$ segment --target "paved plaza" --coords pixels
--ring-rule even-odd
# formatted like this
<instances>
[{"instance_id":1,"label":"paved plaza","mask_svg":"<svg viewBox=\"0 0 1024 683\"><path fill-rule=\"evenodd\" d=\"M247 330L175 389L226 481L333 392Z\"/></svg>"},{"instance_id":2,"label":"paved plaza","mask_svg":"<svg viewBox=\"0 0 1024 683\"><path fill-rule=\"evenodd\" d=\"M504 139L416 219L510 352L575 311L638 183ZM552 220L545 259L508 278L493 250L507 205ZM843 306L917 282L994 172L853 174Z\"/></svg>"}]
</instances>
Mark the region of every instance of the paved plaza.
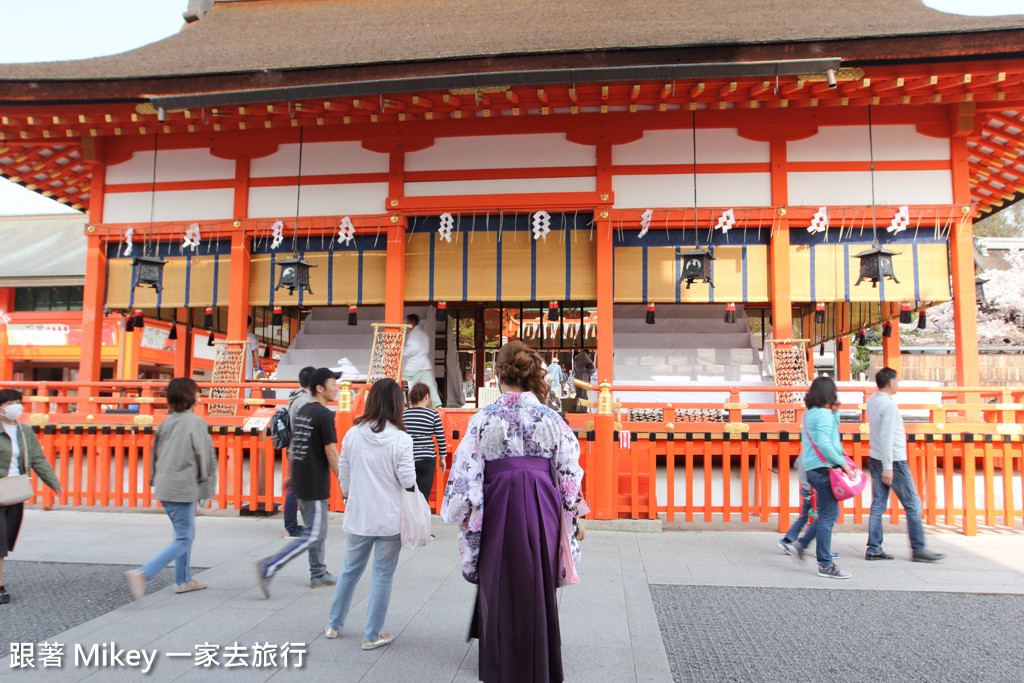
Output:
<instances>
[{"instance_id":1,"label":"paved plaza","mask_svg":"<svg viewBox=\"0 0 1024 683\"><path fill-rule=\"evenodd\" d=\"M886 548L898 557L894 562L864 562L864 531L843 527L833 543L852 579L840 582L816 577L813 560L799 567L775 546L779 535L765 531L691 529L657 532L657 524L640 526L655 533L613 530L629 526L593 524L585 541L581 584L560 591L563 654L567 681L949 680L1022 681L1024 671L1024 533L988 530L971 539L947 530L930 534L930 547L950 556L941 565L911 564L906 536L890 531ZM333 589L309 589L305 557L294 561L273 579L269 601L259 595L252 564L283 544L281 519L238 518L232 513L211 513L198 518L192 563L209 590L179 596L172 591L170 568L159 574L141 606L130 602L121 573L149 559L171 539L171 527L163 513L28 509L17 549L5 571L15 602L0 609L0 640L8 653L12 643L35 642L33 667L14 668L6 651L0 673L7 680L104 680L138 676L151 657L146 681L195 680L476 681L477 647L465 639L475 589L459 573L455 530L433 520L437 539L425 548L402 552L385 629L398 635L391 646L366 653L360 649L369 577L364 575L341 638L329 642L322 634ZM338 514L332 519L326 555L331 572L340 571L344 554L344 535ZM44 642L62 644L62 667L43 667ZM138 666L121 665L130 655L109 659L110 651L141 650ZM211 651L219 665L202 667L196 661Z\"/></svg>"}]
</instances>

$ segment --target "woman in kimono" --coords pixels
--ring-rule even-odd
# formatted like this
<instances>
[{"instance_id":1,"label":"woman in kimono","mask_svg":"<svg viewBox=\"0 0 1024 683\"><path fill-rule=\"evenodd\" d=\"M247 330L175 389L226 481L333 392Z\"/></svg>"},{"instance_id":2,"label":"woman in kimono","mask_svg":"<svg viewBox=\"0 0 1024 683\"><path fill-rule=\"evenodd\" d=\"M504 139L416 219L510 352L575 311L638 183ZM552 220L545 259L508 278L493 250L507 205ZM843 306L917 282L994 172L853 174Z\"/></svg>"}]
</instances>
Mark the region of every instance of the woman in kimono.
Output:
<instances>
[{"instance_id":1,"label":"woman in kimono","mask_svg":"<svg viewBox=\"0 0 1024 683\"><path fill-rule=\"evenodd\" d=\"M574 516L583 473L579 466L579 444L574 434L556 412L544 405L548 390L540 356L518 340L501 347L494 366L503 394L497 402L482 408L472 419L456 452L441 511L444 521L462 526L459 538L463 577L479 585L477 613L472 634L479 638L479 678L486 682L563 681L556 593L560 577L560 522L564 511ZM572 562L579 563L579 546L570 532Z\"/></svg>"}]
</instances>

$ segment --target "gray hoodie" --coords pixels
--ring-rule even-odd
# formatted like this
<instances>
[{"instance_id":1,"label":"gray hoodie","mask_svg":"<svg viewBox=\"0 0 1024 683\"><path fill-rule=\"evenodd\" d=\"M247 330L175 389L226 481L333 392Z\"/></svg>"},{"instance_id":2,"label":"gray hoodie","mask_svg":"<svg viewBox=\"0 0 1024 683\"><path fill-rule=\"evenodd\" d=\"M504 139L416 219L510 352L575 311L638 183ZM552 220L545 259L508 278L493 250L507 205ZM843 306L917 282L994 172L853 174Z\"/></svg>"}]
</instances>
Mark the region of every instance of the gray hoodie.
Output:
<instances>
[{"instance_id":1,"label":"gray hoodie","mask_svg":"<svg viewBox=\"0 0 1024 683\"><path fill-rule=\"evenodd\" d=\"M339 482L347 500L343 528L345 532L363 536L392 536L400 533L401 497L404 490L414 486L416 481L412 437L389 422L380 433L374 433L367 423L348 430L342 442L339 464Z\"/></svg>"},{"instance_id":2,"label":"gray hoodie","mask_svg":"<svg viewBox=\"0 0 1024 683\"><path fill-rule=\"evenodd\" d=\"M150 483L155 497L160 501L175 502L194 502L200 499L212 498L216 492L217 470L217 459L206 422L191 410L180 412L172 412L159 427L154 437L152 462L153 472Z\"/></svg>"}]
</instances>

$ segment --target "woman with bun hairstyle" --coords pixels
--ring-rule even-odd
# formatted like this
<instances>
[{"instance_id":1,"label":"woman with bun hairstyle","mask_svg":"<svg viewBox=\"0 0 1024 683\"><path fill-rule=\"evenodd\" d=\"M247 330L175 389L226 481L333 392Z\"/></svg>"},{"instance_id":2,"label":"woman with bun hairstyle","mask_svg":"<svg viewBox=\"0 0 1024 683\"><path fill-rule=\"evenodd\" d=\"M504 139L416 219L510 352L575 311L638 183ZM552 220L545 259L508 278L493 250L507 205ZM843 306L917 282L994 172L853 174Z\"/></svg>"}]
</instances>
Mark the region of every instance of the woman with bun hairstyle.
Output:
<instances>
[{"instance_id":1,"label":"woman with bun hairstyle","mask_svg":"<svg viewBox=\"0 0 1024 683\"><path fill-rule=\"evenodd\" d=\"M511 341L500 349L495 362L495 373L503 393L497 402L482 408L470 421L465 436L457 448L440 515L448 523L462 526L459 538L463 575L468 581L479 584L477 614L470 634L479 638L479 678L484 681L563 681L556 596L560 570L559 553L560 520L563 510L575 513L583 473L579 466L579 444L574 434L556 412L544 405L548 390L540 356L520 341ZM579 563L579 547L574 537L569 540L574 563Z\"/></svg>"}]
</instances>

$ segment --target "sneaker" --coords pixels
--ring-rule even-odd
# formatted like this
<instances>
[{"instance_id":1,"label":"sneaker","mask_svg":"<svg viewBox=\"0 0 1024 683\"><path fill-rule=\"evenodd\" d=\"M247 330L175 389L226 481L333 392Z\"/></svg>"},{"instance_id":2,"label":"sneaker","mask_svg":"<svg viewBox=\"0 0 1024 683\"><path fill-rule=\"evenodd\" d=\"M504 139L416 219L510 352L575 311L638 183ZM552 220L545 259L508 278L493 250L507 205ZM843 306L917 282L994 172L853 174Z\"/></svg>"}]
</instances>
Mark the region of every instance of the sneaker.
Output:
<instances>
[{"instance_id":1,"label":"sneaker","mask_svg":"<svg viewBox=\"0 0 1024 683\"><path fill-rule=\"evenodd\" d=\"M790 546L794 560L798 562L802 562L805 558L805 549L800 545L799 541L798 541L791 544Z\"/></svg>"},{"instance_id":2,"label":"sneaker","mask_svg":"<svg viewBox=\"0 0 1024 683\"><path fill-rule=\"evenodd\" d=\"M865 559L868 561L872 561L893 560L894 556L883 551L877 553L873 553L868 550L865 555Z\"/></svg>"},{"instance_id":3,"label":"sneaker","mask_svg":"<svg viewBox=\"0 0 1024 683\"><path fill-rule=\"evenodd\" d=\"M362 650L371 650L390 644L394 639L394 635L389 633L379 634L378 638L372 641L362 640Z\"/></svg>"},{"instance_id":4,"label":"sneaker","mask_svg":"<svg viewBox=\"0 0 1024 683\"><path fill-rule=\"evenodd\" d=\"M5 586L0 586L0 605L4 604L8 604L11 602L12 598L10 594L6 589Z\"/></svg>"},{"instance_id":5,"label":"sneaker","mask_svg":"<svg viewBox=\"0 0 1024 683\"><path fill-rule=\"evenodd\" d=\"M944 554L925 550L923 551L913 553L912 560L915 562L925 562L929 563L936 562L944 558Z\"/></svg>"},{"instance_id":6,"label":"sneaker","mask_svg":"<svg viewBox=\"0 0 1024 683\"><path fill-rule=\"evenodd\" d=\"M209 585L196 581L195 579L183 584L176 584L175 588L175 592L179 594L184 593L206 589Z\"/></svg>"},{"instance_id":7,"label":"sneaker","mask_svg":"<svg viewBox=\"0 0 1024 683\"><path fill-rule=\"evenodd\" d=\"M325 628L324 635L326 639L337 639L339 636L339 630L335 629L328 625Z\"/></svg>"},{"instance_id":8,"label":"sneaker","mask_svg":"<svg viewBox=\"0 0 1024 683\"><path fill-rule=\"evenodd\" d=\"M777 545L782 551L784 553L788 555L793 555L795 551L794 550L794 544L788 541L784 538L779 541Z\"/></svg>"},{"instance_id":9,"label":"sneaker","mask_svg":"<svg viewBox=\"0 0 1024 683\"><path fill-rule=\"evenodd\" d=\"M127 570L124 573L131 596L136 603L141 603L145 593L146 578L139 570Z\"/></svg>"},{"instance_id":10,"label":"sneaker","mask_svg":"<svg viewBox=\"0 0 1024 683\"><path fill-rule=\"evenodd\" d=\"M818 574L821 577L839 579L847 579L851 577L851 573L841 570L834 562L825 568L819 567Z\"/></svg>"},{"instance_id":11,"label":"sneaker","mask_svg":"<svg viewBox=\"0 0 1024 683\"><path fill-rule=\"evenodd\" d=\"M311 588L316 588L335 585L337 582L337 578L329 573L326 573L319 577L311 578L309 584Z\"/></svg>"},{"instance_id":12,"label":"sneaker","mask_svg":"<svg viewBox=\"0 0 1024 683\"><path fill-rule=\"evenodd\" d=\"M832 555L833 559L836 559L841 557L840 553L838 552L832 552Z\"/></svg>"},{"instance_id":13,"label":"sneaker","mask_svg":"<svg viewBox=\"0 0 1024 683\"><path fill-rule=\"evenodd\" d=\"M263 559L256 561L255 568L259 588L265 598L269 598L269 584L272 577L267 575L266 571L267 565Z\"/></svg>"}]
</instances>

